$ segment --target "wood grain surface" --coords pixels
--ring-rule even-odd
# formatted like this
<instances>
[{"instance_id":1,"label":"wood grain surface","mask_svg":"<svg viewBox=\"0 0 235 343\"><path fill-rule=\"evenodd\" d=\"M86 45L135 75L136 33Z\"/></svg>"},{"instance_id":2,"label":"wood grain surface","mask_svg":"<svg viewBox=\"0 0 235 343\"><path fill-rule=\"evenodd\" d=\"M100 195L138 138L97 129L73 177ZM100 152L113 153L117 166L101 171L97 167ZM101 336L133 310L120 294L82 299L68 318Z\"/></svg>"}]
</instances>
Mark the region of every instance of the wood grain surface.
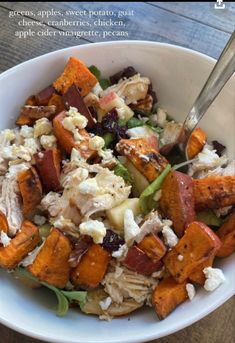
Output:
<instances>
[{"instance_id":1,"label":"wood grain surface","mask_svg":"<svg viewBox=\"0 0 235 343\"><path fill-rule=\"evenodd\" d=\"M219 55L235 26L235 2L226 2L225 10L215 10L213 2L192 2L188 3L172 2L129 2L125 3L113 2L102 3L80 2L48 2L44 3L36 2L0 2L0 73L24 61L61 48L99 41L110 40L110 38L103 39L95 37L89 38L63 37L30 37L26 39L20 39L14 35L19 28L18 23L19 18L9 18L10 11L31 10L52 10L85 9L97 10L101 9L112 10L134 10L134 16L126 18L126 26L129 34L127 39L135 39L165 42L179 45L193 49L218 59ZM235 296L217 310L198 322L187 328L169 336L150 342L161 343L235 343ZM40 341L24 336L0 325L0 343L36 343ZM52 31L66 31L66 27L49 26L46 19L35 16L21 16L26 21L44 22L45 26L44 31L48 28ZM124 38L111 38L115 40ZM69 19L75 19L72 15ZM100 31L104 30L101 26Z\"/></svg>"}]
</instances>

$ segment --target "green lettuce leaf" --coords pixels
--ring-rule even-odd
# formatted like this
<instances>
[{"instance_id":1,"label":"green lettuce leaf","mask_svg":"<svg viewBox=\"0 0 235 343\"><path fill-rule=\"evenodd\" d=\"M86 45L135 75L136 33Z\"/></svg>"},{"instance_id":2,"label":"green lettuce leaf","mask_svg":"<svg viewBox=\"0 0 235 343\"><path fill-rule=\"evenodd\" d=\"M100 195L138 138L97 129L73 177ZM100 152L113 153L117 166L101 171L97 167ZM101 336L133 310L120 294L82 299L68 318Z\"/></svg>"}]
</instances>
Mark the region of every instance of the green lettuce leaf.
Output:
<instances>
[{"instance_id":1,"label":"green lettuce leaf","mask_svg":"<svg viewBox=\"0 0 235 343\"><path fill-rule=\"evenodd\" d=\"M156 192L160 189L161 185L165 178L167 176L171 169L171 165L169 164L168 164L161 174L141 193L139 200L140 208L143 214L147 214L148 213L154 208L156 208L157 203L153 199L154 196Z\"/></svg>"},{"instance_id":2,"label":"green lettuce leaf","mask_svg":"<svg viewBox=\"0 0 235 343\"><path fill-rule=\"evenodd\" d=\"M54 292L57 298L58 302L57 315L60 316L65 316L67 313L69 308L69 304L73 301L78 301L81 307L85 305L87 292L85 291L64 291L56 287L45 282L39 280L35 277L23 267L17 267L15 270L21 274L23 276L31 280L38 282L43 286L44 286Z\"/></svg>"}]
</instances>

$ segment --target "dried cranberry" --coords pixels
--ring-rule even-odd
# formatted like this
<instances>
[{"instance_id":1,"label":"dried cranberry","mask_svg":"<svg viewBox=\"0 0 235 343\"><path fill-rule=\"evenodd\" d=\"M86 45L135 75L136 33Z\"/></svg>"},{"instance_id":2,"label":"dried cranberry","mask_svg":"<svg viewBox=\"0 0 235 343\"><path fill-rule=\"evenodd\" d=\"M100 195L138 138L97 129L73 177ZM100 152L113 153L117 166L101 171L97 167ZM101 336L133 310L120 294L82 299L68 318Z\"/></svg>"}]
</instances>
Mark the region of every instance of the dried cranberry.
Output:
<instances>
[{"instance_id":1,"label":"dried cranberry","mask_svg":"<svg viewBox=\"0 0 235 343\"><path fill-rule=\"evenodd\" d=\"M118 114L115 108L109 112L109 113L104 116L101 123L104 130L106 130L106 132L110 132L113 133L115 129L115 128L118 124Z\"/></svg>"},{"instance_id":2,"label":"dried cranberry","mask_svg":"<svg viewBox=\"0 0 235 343\"><path fill-rule=\"evenodd\" d=\"M135 75L136 73L137 75L137 72L134 67L130 66L122 70L111 76L110 75L110 80L111 84L115 84L119 82L120 79L125 78L129 78Z\"/></svg>"},{"instance_id":3,"label":"dried cranberry","mask_svg":"<svg viewBox=\"0 0 235 343\"><path fill-rule=\"evenodd\" d=\"M112 252L118 250L122 244L123 245L125 243L123 239L117 234L111 230L109 228L106 232L106 235L103 240L102 246L107 250L110 252Z\"/></svg>"},{"instance_id":4,"label":"dried cranberry","mask_svg":"<svg viewBox=\"0 0 235 343\"><path fill-rule=\"evenodd\" d=\"M219 142L215 140L213 142L212 140L213 147L216 151L219 156L221 156L226 148L226 147Z\"/></svg>"}]
</instances>

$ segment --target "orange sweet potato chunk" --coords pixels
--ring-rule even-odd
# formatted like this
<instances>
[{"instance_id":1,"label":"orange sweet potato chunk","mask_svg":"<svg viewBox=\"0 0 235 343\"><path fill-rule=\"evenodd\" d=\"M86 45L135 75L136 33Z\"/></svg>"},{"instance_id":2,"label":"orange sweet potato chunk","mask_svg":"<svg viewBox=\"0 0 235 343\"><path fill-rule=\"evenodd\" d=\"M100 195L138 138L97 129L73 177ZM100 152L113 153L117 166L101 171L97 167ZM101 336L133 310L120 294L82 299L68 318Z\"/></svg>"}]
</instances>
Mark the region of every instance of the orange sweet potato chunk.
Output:
<instances>
[{"instance_id":1,"label":"orange sweet potato chunk","mask_svg":"<svg viewBox=\"0 0 235 343\"><path fill-rule=\"evenodd\" d=\"M197 210L202 210L208 208L219 208L229 206L235 204L235 176L211 176L206 178L200 179L193 179L194 185L194 189L195 205Z\"/></svg>"},{"instance_id":2,"label":"orange sweet potato chunk","mask_svg":"<svg viewBox=\"0 0 235 343\"><path fill-rule=\"evenodd\" d=\"M235 212L233 212L226 220L216 233L219 237L222 243L222 244L220 248L217 252L216 256L222 257L226 257L232 254L235 250Z\"/></svg>"},{"instance_id":3,"label":"orange sweet potato chunk","mask_svg":"<svg viewBox=\"0 0 235 343\"><path fill-rule=\"evenodd\" d=\"M0 232L2 231L6 233L7 234L9 230L8 222L7 218L3 212L1 210L0 212Z\"/></svg>"},{"instance_id":4,"label":"orange sweet potato chunk","mask_svg":"<svg viewBox=\"0 0 235 343\"><path fill-rule=\"evenodd\" d=\"M64 288L69 280L70 268L68 261L71 251L71 245L69 239L63 235L63 233L58 230L53 228L50 234L47 238L42 248L36 257L33 263L27 268L31 273L40 280L48 283L56 287L60 288Z\"/></svg>"},{"instance_id":5,"label":"orange sweet potato chunk","mask_svg":"<svg viewBox=\"0 0 235 343\"><path fill-rule=\"evenodd\" d=\"M71 278L73 284L81 287L87 289L91 289L97 287L102 280L105 274L111 257L110 256L109 252L104 249L99 245L93 243L88 249L88 250L81 260L77 267L72 271Z\"/></svg>"},{"instance_id":6,"label":"orange sweet potato chunk","mask_svg":"<svg viewBox=\"0 0 235 343\"><path fill-rule=\"evenodd\" d=\"M193 182L191 178L187 175L180 172L175 171L171 171L167 176L164 181L161 188L162 192L162 195L159 202L160 208L164 215L172 220L174 229L178 237L182 237L187 226L196 219L196 216L194 206L193 186Z\"/></svg>"},{"instance_id":7,"label":"orange sweet potato chunk","mask_svg":"<svg viewBox=\"0 0 235 343\"><path fill-rule=\"evenodd\" d=\"M211 256L210 256L197 267L189 276L189 280L194 283L201 284L199 285L204 285L206 278L205 279L205 274L203 273L203 269L207 267L212 267L215 256L213 253Z\"/></svg>"},{"instance_id":8,"label":"orange sweet potato chunk","mask_svg":"<svg viewBox=\"0 0 235 343\"><path fill-rule=\"evenodd\" d=\"M143 240L137 245L152 261L156 262L160 260L166 253L167 250L164 244L161 239L154 234L151 233L143 238Z\"/></svg>"},{"instance_id":9,"label":"orange sweet potato chunk","mask_svg":"<svg viewBox=\"0 0 235 343\"><path fill-rule=\"evenodd\" d=\"M69 61L67 63L63 72L60 76L53 84L54 88L59 92L63 94L67 92L67 91L73 83L75 83L81 91L81 96L86 96L92 89L96 84L98 82L95 76L93 75L82 61L75 57L70 57Z\"/></svg>"},{"instance_id":10,"label":"orange sweet potato chunk","mask_svg":"<svg viewBox=\"0 0 235 343\"><path fill-rule=\"evenodd\" d=\"M138 139L123 139L117 144L117 148L118 152L127 157L140 172L151 182L155 180L161 173L165 169L169 162L155 149L152 146L147 140L143 138Z\"/></svg>"},{"instance_id":11,"label":"orange sweet potato chunk","mask_svg":"<svg viewBox=\"0 0 235 343\"><path fill-rule=\"evenodd\" d=\"M188 296L186 289L186 281L180 284L175 281L172 277L168 277L160 282L154 290L152 296L152 304L157 314L159 319L162 320L180 304L186 300Z\"/></svg>"},{"instance_id":12,"label":"orange sweet potato chunk","mask_svg":"<svg viewBox=\"0 0 235 343\"><path fill-rule=\"evenodd\" d=\"M59 149L54 148L35 154L34 156L36 163L36 169L37 169L43 185L46 191L47 192L51 191L55 191L55 192L59 191L61 187L60 182L61 160L61 154Z\"/></svg>"},{"instance_id":13,"label":"orange sweet potato chunk","mask_svg":"<svg viewBox=\"0 0 235 343\"><path fill-rule=\"evenodd\" d=\"M31 169L25 170L19 173L17 178L19 187L23 202L23 214L27 216L31 213L40 202L42 197L42 188L40 180L36 171L34 167L29 168Z\"/></svg>"},{"instance_id":14,"label":"orange sweet potato chunk","mask_svg":"<svg viewBox=\"0 0 235 343\"><path fill-rule=\"evenodd\" d=\"M195 157L203 148L206 142L207 137L206 136L205 132L200 128L196 128L192 133L187 144L187 154L189 159L191 159Z\"/></svg>"},{"instance_id":15,"label":"orange sweet potato chunk","mask_svg":"<svg viewBox=\"0 0 235 343\"><path fill-rule=\"evenodd\" d=\"M49 106L53 105L56 106L56 114L58 114L66 109L65 108L65 107L61 96L57 94L54 93L50 99L48 103L48 107Z\"/></svg>"},{"instance_id":16,"label":"orange sweet potato chunk","mask_svg":"<svg viewBox=\"0 0 235 343\"><path fill-rule=\"evenodd\" d=\"M183 237L179 240L178 244L167 253L163 259L165 266L176 281L180 283L185 281L197 268L211 256L214 256L221 245L221 241L217 236L208 226L203 223L195 221L188 226ZM183 258L179 259L180 254Z\"/></svg>"},{"instance_id":17,"label":"orange sweet potato chunk","mask_svg":"<svg viewBox=\"0 0 235 343\"><path fill-rule=\"evenodd\" d=\"M89 141L90 137L88 133L85 129L81 129L80 128L79 133L83 138L81 141L77 142L74 139L73 133L65 129L62 122L66 115L65 116L65 111L57 115L53 120L53 125L54 133L61 147L69 154L71 154L72 149L75 148L79 151L81 155L84 159L88 159L90 157L94 154L94 151L89 148Z\"/></svg>"},{"instance_id":18,"label":"orange sweet potato chunk","mask_svg":"<svg viewBox=\"0 0 235 343\"><path fill-rule=\"evenodd\" d=\"M25 220L22 224L21 228L13 239L11 240L9 245L5 247L0 247L0 267L8 269L12 269L16 267L18 263L22 261L25 256L36 247L40 240L39 229L29 221Z\"/></svg>"}]
</instances>

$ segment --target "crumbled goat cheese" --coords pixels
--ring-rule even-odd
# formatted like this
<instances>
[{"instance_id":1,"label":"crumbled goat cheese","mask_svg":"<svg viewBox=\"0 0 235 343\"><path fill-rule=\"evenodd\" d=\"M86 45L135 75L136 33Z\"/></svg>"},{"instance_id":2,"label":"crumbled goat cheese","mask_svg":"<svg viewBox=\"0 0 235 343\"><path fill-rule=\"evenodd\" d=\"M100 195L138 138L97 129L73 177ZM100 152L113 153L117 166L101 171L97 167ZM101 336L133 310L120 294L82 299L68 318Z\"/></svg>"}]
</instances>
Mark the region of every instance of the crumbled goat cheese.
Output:
<instances>
[{"instance_id":1,"label":"crumbled goat cheese","mask_svg":"<svg viewBox=\"0 0 235 343\"><path fill-rule=\"evenodd\" d=\"M69 111L66 112L66 115L69 116L74 116L78 113L78 109L75 107L70 106Z\"/></svg>"},{"instance_id":2,"label":"crumbled goat cheese","mask_svg":"<svg viewBox=\"0 0 235 343\"><path fill-rule=\"evenodd\" d=\"M140 232L141 231L139 227L136 223L134 219L134 215L132 210L127 208L124 214L124 233L125 243L126 241L127 245L131 245L133 243L134 239Z\"/></svg>"},{"instance_id":3,"label":"crumbled goat cheese","mask_svg":"<svg viewBox=\"0 0 235 343\"><path fill-rule=\"evenodd\" d=\"M171 248L175 246L178 242L178 238L175 234L173 230L169 227L168 226L164 226L162 232L164 240L167 246Z\"/></svg>"},{"instance_id":4,"label":"crumbled goat cheese","mask_svg":"<svg viewBox=\"0 0 235 343\"><path fill-rule=\"evenodd\" d=\"M33 221L35 224L40 226L46 223L46 218L43 216L39 215L35 215L33 219Z\"/></svg>"},{"instance_id":5,"label":"crumbled goat cheese","mask_svg":"<svg viewBox=\"0 0 235 343\"><path fill-rule=\"evenodd\" d=\"M157 202L158 201L159 201L162 195L162 190L160 190L162 189L158 190L155 194L153 198L153 200Z\"/></svg>"},{"instance_id":6,"label":"crumbled goat cheese","mask_svg":"<svg viewBox=\"0 0 235 343\"><path fill-rule=\"evenodd\" d=\"M207 267L203 269L203 273L205 274L206 280L204 286L205 290L209 291L213 291L223 283L225 282L225 278L223 273L221 269L209 267Z\"/></svg>"},{"instance_id":7,"label":"crumbled goat cheese","mask_svg":"<svg viewBox=\"0 0 235 343\"><path fill-rule=\"evenodd\" d=\"M8 236L4 231L1 231L0 236L0 243L3 244L4 247L6 247L10 244L11 238L9 237Z\"/></svg>"},{"instance_id":8,"label":"crumbled goat cheese","mask_svg":"<svg viewBox=\"0 0 235 343\"><path fill-rule=\"evenodd\" d=\"M23 163L16 164L14 165L10 165L8 171L8 175L10 176L14 176L12 175L16 176L19 172L29 169L31 165L30 164L30 163L23 162Z\"/></svg>"},{"instance_id":9,"label":"crumbled goat cheese","mask_svg":"<svg viewBox=\"0 0 235 343\"><path fill-rule=\"evenodd\" d=\"M75 229L75 224L69 219L65 218L62 216L59 217L59 218L54 221L54 226L59 229L67 228L71 229Z\"/></svg>"},{"instance_id":10,"label":"crumbled goat cheese","mask_svg":"<svg viewBox=\"0 0 235 343\"><path fill-rule=\"evenodd\" d=\"M87 194L96 195L98 193L99 189L97 182L95 178L90 178L88 179L83 181L79 184L78 188L79 192L83 194Z\"/></svg>"},{"instance_id":11,"label":"crumbled goat cheese","mask_svg":"<svg viewBox=\"0 0 235 343\"><path fill-rule=\"evenodd\" d=\"M88 220L88 221L81 223L79 227L81 235L82 234L92 236L94 243L99 244L103 243L103 238L105 237L106 233L106 229L103 223L97 220Z\"/></svg>"},{"instance_id":12,"label":"crumbled goat cheese","mask_svg":"<svg viewBox=\"0 0 235 343\"><path fill-rule=\"evenodd\" d=\"M45 150L48 149L50 149L56 147L56 137L53 135L42 135L40 138L40 142L42 146Z\"/></svg>"},{"instance_id":13,"label":"crumbled goat cheese","mask_svg":"<svg viewBox=\"0 0 235 343\"><path fill-rule=\"evenodd\" d=\"M188 294L188 296L190 300L191 301L194 297L196 293L194 285L190 283L187 283L186 286L186 290Z\"/></svg>"},{"instance_id":14,"label":"crumbled goat cheese","mask_svg":"<svg viewBox=\"0 0 235 343\"><path fill-rule=\"evenodd\" d=\"M136 127L129 129L126 131L127 135L131 138L146 138L154 136L157 136L157 134L149 127L145 125L137 127Z\"/></svg>"},{"instance_id":15,"label":"crumbled goat cheese","mask_svg":"<svg viewBox=\"0 0 235 343\"><path fill-rule=\"evenodd\" d=\"M197 159L193 162L189 168L188 175L192 176L197 172L204 170L211 170L226 164L228 160L227 156L224 155L220 157L217 155L216 150L213 150L212 146L211 146L207 144L203 147L203 150L197 155Z\"/></svg>"},{"instance_id":16,"label":"crumbled goat cheese","mask_svg":"<svg viewBox=\"0 0 235 343\"><path fill-rule=\"evenodd\" d=\"M12 146L8 146L3 148L2 151L2 157L5 159L14 160L18 158L22 159L29 162L31 159L32 150L22 145L18 146L17 147L14 143Z\"/></svg>"},{"instance_id":17,"label":"crumbled goat cheese","mask_svg":"<svg viewBox=\"0 0 235 343\"><path fill-rule=\"evenodd\" d=\"M23 125L22 127L21 125L20 134L21 136L25 138L33 138L34 136L34 131L33 127L31 127L27 125Z\"/></svg>"},{"instance_id":18,"label":"crumbled goat cheese","mask_svg":"<svg viewBox=\"0 0 235 343\"><path fill-rule=\"evenodd\" d=\"M46 118L42 118L37 120L34 126L34 137L36 138L40 136L50 134L52 131L52 123Z\"/></svg>"},{"instance_id":19,"label":"crumbled goat cheese","mask_svg":"<svg viewBox=\"0 0 235 343\"><path fill-rule=\"evenodd\" d=\"M103 138L99 136L95 136L91 138L90 137L89 143L89 147L90 149L99 151L100 150L105 146L105 142Z\"/></svg>"},{"instance_id":20,"label":"crumbled goat cheese","mask_svg":"<svg viewBox=\"0 0 235 343\"><path fill-rule=\"evenodd\" d=\"M112 257L119 259L123 258L126 254L128 250L128 248L126 244L123 244L118 250L113 252L112 255Z\"/></svg>"},{"instance_id":21,"label":"crumbled goat cheese","mask_svg":"<svg viewBox=\"0 0 235 343\"><path fill-rule=\"evenodd\" d=\"M81 155L80 151L77 149L73 148L71 154L70 161L73 161L78 163L82 161L84 161L84 159Z\"/></svg>"},{"instance_id":22,"label":"crumbled goat cheese","mask_svg":"<svg viewBox=\"0 0 235 343\"><path fill-rule=\"evenodd\" d=\"M36 153L37 153L38 150L40 150L40 145L38 140L34 138L25 138L24 143L24 147L28 149L28 150L31 154L32 155Z\"/></svg>"},{"instance_id":23,"label":"crumbled goat cheese","mask_svg":"<svg viewBox=\"0 0 235 343\"><path fill-rule=\"evenodd\" d=\"M159 108L158 107L157 114L157 125L161 127L161 128L165 128L164 127L167 123L167 114L163 109Z\"/></svg>"},{"instance_id":24,"label":"crumbled goat cheese","mask_svg":"<svg viewBox=\"0 0 235 343\"><path fill-rule=\"evenodd\" d=\"M72 107L71 106L68 112L66 112L67 117L64 118L62 122L63 125L66 130L73 131L77 126L77 128L82 129L86 127L88 122L88 119L84 116L80 114L76 108Z\"/></svg>"},{"instance_id":25,"label":"crumbled goat cheese","mask_svg":"<svg viewBox=\"0 0 235 343\"><path fill-rule=\"evenodd\" d=\"M108 297L103 300L99 302L99 304L102 310L104 310L104 311L108 309L112 302L112 298L110 297Z\"/></svg>"},{"instance_id":26,"label":"crumbled goat cheese","mask_svg":"<svg viewBox=\"0 0 235 343\"><path fill-rule=\"evenodd\" d=\"M3 132L5 135L6 140L10 141L9 142L13 141L16 137L16 136L13 130L9 129L5 129Z\"/></svg>"},{"instance_id":27,"label":"crumbled goat cheese","mask_svg":"<svg viewBox=\"0 0 235 343\"><path fill-rule=\"evenodd\" d=\"M180 254L177 256L177 258L179 261L183 261L184 260L184 256Z\"/></svg>"},{"instance_id":28,"label":"crumbled goat cheese","mask_svg":"<svg viewBox=\"0 0 235 343\"><path fill-rule=\"evenodd\" d=\"M109 149L105 149L107 150L99 150L98 153L99 156L102 157L102 161L105 162L112 160L114 158L113 154L113 150Z\"/></svg>"}]
</instances>

